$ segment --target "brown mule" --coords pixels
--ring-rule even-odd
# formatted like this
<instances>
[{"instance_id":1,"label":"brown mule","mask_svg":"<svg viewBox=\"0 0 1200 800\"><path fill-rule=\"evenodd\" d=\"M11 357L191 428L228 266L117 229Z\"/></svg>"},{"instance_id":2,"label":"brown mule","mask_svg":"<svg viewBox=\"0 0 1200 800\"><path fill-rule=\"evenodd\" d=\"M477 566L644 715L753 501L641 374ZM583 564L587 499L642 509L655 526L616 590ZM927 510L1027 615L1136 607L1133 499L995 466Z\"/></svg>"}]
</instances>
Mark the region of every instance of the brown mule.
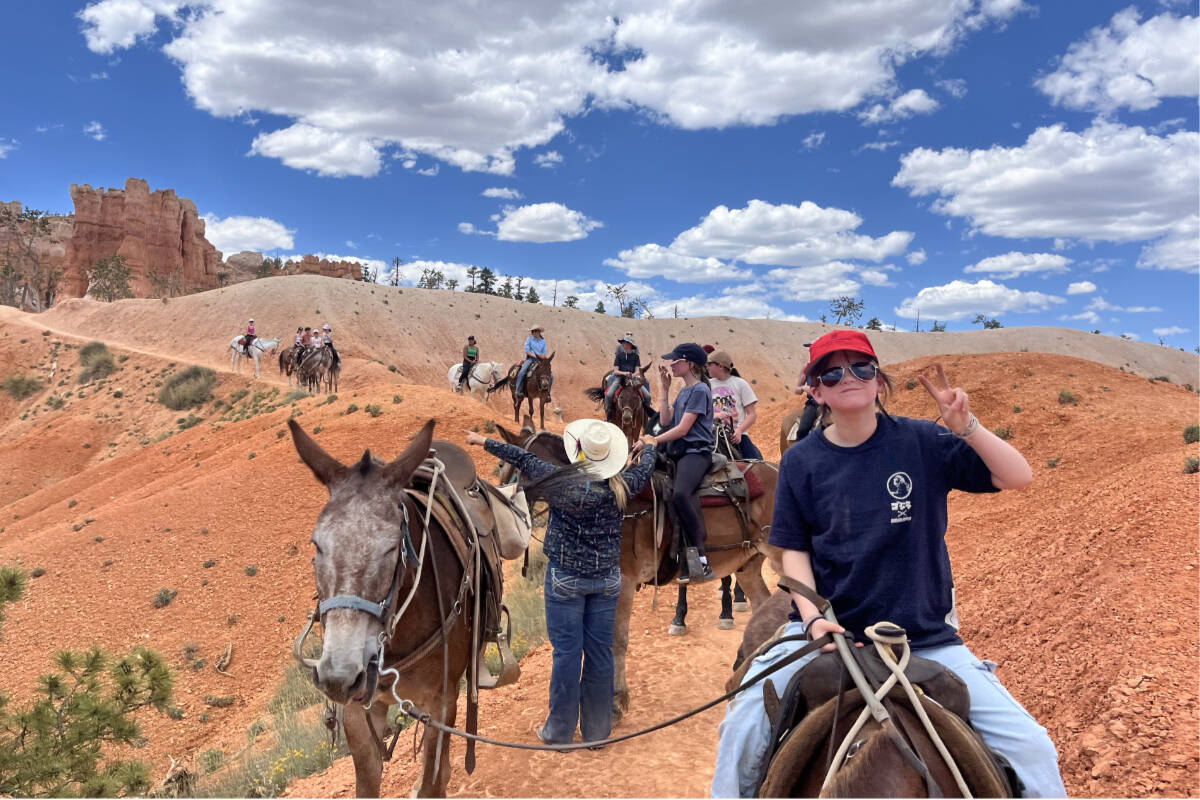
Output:
<instances>
[{"instance_id":1,"label":"brown mule","mask_svg":"<svg viewBox=\"0 0 1200 800\"><path fill-rule=\"evenodd\" d=\"M488 395L506 385L511 389L514 412L514 421L520 421L520 407L523 398L528 401L528 414L533 415L533 402L536 398L539 402L540 429L544 430L544 418L546 402L551 402L551 385L553 377L551 364L554 357L554 351L545 359L539 359L527 370L523 387L517 387L516 380L521 364L515 364L511 366L507 375L488 389Z\"/></svg>"},{"instance_id":2,"label":"brown mule","mask_svg":"<svg viewBox=\"0 0 1200 800\"><path fill-rule=\"evenodd\" d=\"M645 584L657 586L673 582L679 565L668 556L673 534L664 503L631 496L625 511L620 554L621 592L617 605L613 637L614 675L614 719L619 719L629 706L629 691L626 674L626 656L629 644L629 626L635 592ZM777 562L776 551L765 542L772 514L777 474L773 465L761 462L752 466L764 489L763 495L749 503L749 539L743 538L743 526L733 506L704 507L703 511L708 537L708 560L717 578L735 574L753 608L768 598L769 592L760 572L765 557ZM497 425L498 434L507 442L522 447L548 463L567 465L566 452L560 435L545 431L535 432L527 416L523 428L516 435ZM500 473L499 484L512 479L513 469L506 465ZM656 542L656 515L662 519L661 535ZM658 486L667 480L665 474L655 473L654 480ZM677 618L682 608L677 604ZM686 613L686 601L681 611Z\"/></svg>"},{"instance_id":3,"label":"brown mule","mask_svg":"<svg viewBox=\"0 0 1200 800\"><path fill-rule=\"evenodd\" d=\"M354 765L357 797L379 797L383 767L388 706L397 697L409 700L444 725L455 726L460 679L473 660L473 629L492 628L498 620L499 583L488 589L472 578L480 569L462 519L434 512L426 529L424 504L433 490L441 499L452 484L469 481L465 470L454 470L453 443L437 442L438 458L447 463L446 483L421 482L435 424L431 418L392 462L383 465L366 451L358 462L346 467L327 453L293 420L287 421L299 456L329 492L329 500L319 514L312 535L318 607L293 645L293 656L311 671L313 681L333 703L343 704L342 721ZM424 763L415 790L416 796L444 796L450 775L449 736L428 725L423 732ZM325 628L319 660L303 657L303 641L317 620ZM473 708L468 694L467 729L474 727ZM467 770L473 767L473 752L468 745ZM481 544L475 552L491 564ZM474 653L477 663L482 660L482 643Z\"/></svg>"}]
</instances>

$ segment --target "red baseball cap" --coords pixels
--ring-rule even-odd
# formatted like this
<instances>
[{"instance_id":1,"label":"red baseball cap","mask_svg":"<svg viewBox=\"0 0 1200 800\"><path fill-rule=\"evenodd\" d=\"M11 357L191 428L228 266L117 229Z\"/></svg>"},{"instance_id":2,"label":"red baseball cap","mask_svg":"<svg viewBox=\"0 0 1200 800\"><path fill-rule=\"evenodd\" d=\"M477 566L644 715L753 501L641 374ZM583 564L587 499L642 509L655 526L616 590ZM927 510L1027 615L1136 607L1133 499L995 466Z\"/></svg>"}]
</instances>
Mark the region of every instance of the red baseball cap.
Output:
<instances>
[{"instance_id":1,"label":"red baseball cap","mask_svg":"<svg viewBox=\"0 0 1200 800\"><path fill-rule=\"evenodd\" d=\"M877 357L866 335L858 331L850 330L834 330L820 337L810 344L810 359L805 369L805 375L810 376L811 372L825 356L838 351L851 351L867 355L878 361Z\"/></svg>"}]
</instances>

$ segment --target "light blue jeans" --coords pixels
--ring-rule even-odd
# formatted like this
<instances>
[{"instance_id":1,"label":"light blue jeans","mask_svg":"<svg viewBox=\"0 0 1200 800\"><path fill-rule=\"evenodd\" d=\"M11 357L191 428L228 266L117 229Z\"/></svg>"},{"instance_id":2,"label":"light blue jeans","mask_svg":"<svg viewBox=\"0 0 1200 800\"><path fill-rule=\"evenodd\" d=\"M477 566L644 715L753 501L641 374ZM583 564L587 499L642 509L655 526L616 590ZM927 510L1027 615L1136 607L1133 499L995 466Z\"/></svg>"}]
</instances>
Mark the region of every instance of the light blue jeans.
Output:
<instances>
[{"instance_id":1,"label":"light blue jeans","mask_svg":"<svg viewBox=\"0 0 1200 800\"><path fill-rule=\"evenodd\" d=\"M521 365L518 371L516 379L517 394L525 395L525 378L528 371L537 361L536 357L527 356L525 360ZM549 384L551 390L552 388L555 375L551 374Z\"/></svg>"},{"instance_id":2,"label":"light blue jeans","mask_svg":"<svg viewBox=\"0 0 1200 800\"><path fill-rule=\"evenodd\" d=\"M963 679L969 691L971 722L988 746L1008 759L1024 785L1026 797L1066 797L1066 791L1058 769L1056 750L1046 731L1004 688L994 674L995 663L979 660L963 645L945 646L912 650L912 654L941 663ZM760 682L730 700L718 731L719 740L711 796L715 798L751 797L770 736L770 726L764 708L761 686ZM746 675L747 681L802 646L803 642L788 642L778 646L756 659ZM794 674L818 653L812 653L772 674L770 679L778 692L782 692ZM790 622L783 635L803 635L805 626L799 622Z\"/></svg>"}]
</instances>

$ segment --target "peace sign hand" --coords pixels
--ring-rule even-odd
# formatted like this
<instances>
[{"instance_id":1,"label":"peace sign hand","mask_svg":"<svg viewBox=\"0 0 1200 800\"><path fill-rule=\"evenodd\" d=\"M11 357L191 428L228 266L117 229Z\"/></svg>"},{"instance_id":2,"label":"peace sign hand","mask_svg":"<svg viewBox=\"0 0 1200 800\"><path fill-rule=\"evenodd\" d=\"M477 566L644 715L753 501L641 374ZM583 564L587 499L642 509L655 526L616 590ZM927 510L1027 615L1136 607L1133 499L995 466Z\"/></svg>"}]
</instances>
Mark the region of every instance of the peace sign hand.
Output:
<instances>
[{"instance_id":1,"label":"peace sign hand","mask_svg":"<svg viewBox=\"0 0 1200 800\"><path fill-rule=\"evenodd\" d=\"M943 421L952 433L961 434L970 422L970 414L967 394L960 388L951 388L941 363L935 363L936 374L934 382L922 374L918 374L917 378L937 404Z\"/></svg>"}]
</instances>

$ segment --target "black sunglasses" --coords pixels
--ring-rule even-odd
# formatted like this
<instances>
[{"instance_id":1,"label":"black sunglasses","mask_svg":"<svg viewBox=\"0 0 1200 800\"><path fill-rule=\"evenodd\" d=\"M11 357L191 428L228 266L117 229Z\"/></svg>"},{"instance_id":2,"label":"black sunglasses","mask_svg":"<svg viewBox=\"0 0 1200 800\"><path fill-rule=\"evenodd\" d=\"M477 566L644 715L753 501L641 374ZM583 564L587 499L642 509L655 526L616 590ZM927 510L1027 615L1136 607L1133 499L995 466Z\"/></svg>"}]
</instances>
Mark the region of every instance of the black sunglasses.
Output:
<instances>
[{"instance_id":1,"label":"black sunglasses","mask_svg":"<svg viewBox=\"0 0 1200 800\"><path fill-rule=\"evenodd\" d=\"M837 385L845 378L846 368L842 366L836 366L823 371L817 376L808 378L809 385L816 387L818 380L826 387L832 387ZM858 379L865 382L873 380L877 377L879 369L877 364L868 361L854 363L849 365L849 371Z\"/></svg>"}]
</instances>

